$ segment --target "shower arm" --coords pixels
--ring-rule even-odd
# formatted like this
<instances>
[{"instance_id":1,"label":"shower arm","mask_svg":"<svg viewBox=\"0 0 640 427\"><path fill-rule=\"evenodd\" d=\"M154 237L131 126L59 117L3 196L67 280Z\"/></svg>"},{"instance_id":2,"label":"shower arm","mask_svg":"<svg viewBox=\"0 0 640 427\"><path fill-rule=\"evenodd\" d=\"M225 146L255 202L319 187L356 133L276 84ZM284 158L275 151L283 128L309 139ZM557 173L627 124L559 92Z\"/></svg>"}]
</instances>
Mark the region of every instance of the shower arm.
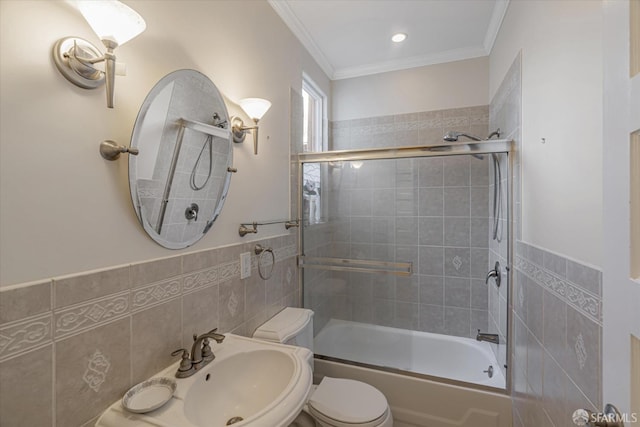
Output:
<instances>
[{"instance_id":1,"label":"shower arm","mask_svg":"<svg viewBox=\"0 0 640 427\"><path fill-rule=\"evenodd\" d=\"M462 136L467 138L479 142L484 140L474 135L466 134L468 133L454 131L450 131L444 135L443 139L448 142L457 142L459 137ZM491 140L492 137L496 136L500 139L501 133L500 127L496 129L496 130L489 134L485 140Z\"/></svg>"},{"instance_id":2,"label":"shower arm","mask_svg":"<svg viewBox=\"0 0 640 427\"><path fill-rule=\"evenodd\" d=\"M472 140L478 141L482 141L482 139L473 135L465 134L467 133L459 133L458 136L463 136ZM487 139L489 139L488 137Z\"/></svg>"}]
</instances>

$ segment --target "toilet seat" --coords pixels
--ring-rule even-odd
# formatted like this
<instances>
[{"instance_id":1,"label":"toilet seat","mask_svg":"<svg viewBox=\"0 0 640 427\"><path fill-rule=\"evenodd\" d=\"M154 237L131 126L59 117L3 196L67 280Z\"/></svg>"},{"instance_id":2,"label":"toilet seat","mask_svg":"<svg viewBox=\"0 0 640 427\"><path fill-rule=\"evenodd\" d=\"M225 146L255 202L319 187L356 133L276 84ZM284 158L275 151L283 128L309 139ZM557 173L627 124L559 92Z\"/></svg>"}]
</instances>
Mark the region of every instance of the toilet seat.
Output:
<instances>
[{"instance_id":1,"label":"toilet seat","mask_svg":"<svg viewBox=\"0 0 640 427\"><path fill-rule=\"evenodd\" d=\"M346 379L325 377L318 386L307 402L309 411L313 416L327 424L337 427L376 427L383 421L389 410L387 400L380 391L368 384L362 382Z\"/></svg>"}]
</instances>

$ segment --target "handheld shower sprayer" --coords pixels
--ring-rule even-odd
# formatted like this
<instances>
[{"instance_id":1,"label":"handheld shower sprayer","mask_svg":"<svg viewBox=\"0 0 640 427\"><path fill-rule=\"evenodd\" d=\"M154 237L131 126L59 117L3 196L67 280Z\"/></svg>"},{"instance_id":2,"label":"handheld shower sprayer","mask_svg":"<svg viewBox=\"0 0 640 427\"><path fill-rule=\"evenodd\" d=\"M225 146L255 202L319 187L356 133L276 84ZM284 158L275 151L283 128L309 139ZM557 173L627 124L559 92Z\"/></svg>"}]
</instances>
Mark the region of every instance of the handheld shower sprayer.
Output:
<instances>
[{"instance_id":1,"label":"handheld shower sprayer","mask_svg":"<svg viewBox=\"0 0 640 427\"><path fill-rule=\"evenodd\" d=\"M500 222L502 214L502 177L499 157L494 152L492 155L494 176L493 195L493 219L492 236L493 240L500 242L502 238L502 231L500 227ZM457 142L460 136L476 141L483 141L481 138L461 132L453 131L449 131L443 136L443 140L447 142ZM500 127L495 130L485 139L489 140L495 136L499 138L501 135ZM484 156L480 154L470 154L475 158L483 160Z\"/></svg>"}]
</instances>

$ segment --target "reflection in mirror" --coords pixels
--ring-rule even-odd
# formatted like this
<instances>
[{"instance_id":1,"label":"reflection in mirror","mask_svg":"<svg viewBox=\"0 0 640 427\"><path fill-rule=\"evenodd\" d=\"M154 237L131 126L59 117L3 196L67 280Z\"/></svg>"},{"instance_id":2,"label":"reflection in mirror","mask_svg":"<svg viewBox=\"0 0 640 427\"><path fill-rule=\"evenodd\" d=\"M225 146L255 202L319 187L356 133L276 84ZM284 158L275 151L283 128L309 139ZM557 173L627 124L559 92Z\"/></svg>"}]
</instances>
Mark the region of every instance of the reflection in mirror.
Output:
<instances>
[{"instance_id":1,"label":"reflection in mirror","mask_svg":"<svg viewBox=\"0 0 640 427\"><path fill-rule=\"evenodd\" d=\"M140 150L138 157L129 159L129 176L131 196L139 221L151 238L164 247L172 249L185 248L195 243L208 232L222 209L229 188L232 162L232 141L228 126L229 116L222 97L213 83L205 75L193 70L180 70L169 74L159 81L149 93L140 110L134 127L131 146Z\"/></svg>"}]
</instances>

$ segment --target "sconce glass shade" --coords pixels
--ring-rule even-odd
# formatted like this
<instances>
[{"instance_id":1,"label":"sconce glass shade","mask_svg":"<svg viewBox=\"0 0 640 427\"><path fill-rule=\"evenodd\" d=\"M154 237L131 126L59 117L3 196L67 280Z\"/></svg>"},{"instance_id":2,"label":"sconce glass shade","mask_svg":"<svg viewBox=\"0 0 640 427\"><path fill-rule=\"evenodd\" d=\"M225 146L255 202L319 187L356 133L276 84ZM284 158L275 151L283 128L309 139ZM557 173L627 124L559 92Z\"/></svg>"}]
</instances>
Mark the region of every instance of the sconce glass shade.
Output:
<instances>
[{"instance_id":1,"label":"sconce glass shade","mask_svg":"<svg viewBox=\"0 0 640 427\"><path fill-rule=\"evenodd\" d=\"M260 120L267 111L268 111L272 104L267 100L259 98L246 98L239 101L239 104L249 117L255 120Z\"/></svg>"},{"instance_id":2,"label":"sconce glass shade","mask_svg":"<svg viewBox=\"0 0 640 427\"><path fill-rule=\"evenodd\" d=\"M80 11L95 32L104 43L106 41L115 43L119 46L134 38L146 29L146 24L143 18L135 11L128 6L116 0L81 0L77 2Z\"/></svg>"}]
</instances>

